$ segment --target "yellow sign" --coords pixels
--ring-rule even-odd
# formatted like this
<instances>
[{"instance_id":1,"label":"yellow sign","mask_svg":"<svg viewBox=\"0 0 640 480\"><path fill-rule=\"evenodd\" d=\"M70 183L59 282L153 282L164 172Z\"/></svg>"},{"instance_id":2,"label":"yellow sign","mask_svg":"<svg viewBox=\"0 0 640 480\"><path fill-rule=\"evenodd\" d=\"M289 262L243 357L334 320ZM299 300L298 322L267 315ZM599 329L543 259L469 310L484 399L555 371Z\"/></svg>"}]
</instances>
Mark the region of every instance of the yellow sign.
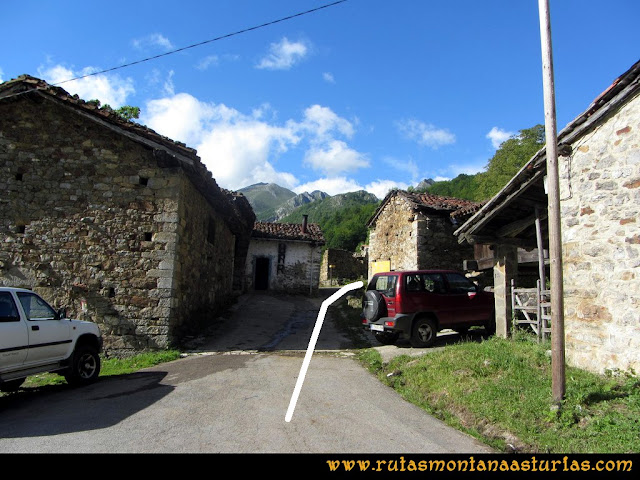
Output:
<instances>
[{"instance_id":1,"label":"yellow sign","mask_svg":"<svg viewBox=\"0 0 640 480\"><path fill-rule=\"evenodd\" d=\"M386 272L390 271L390 261L378 261L374 262L371 262L371 273L373 274L381 272Z\"/></svg>"}]
</instances>

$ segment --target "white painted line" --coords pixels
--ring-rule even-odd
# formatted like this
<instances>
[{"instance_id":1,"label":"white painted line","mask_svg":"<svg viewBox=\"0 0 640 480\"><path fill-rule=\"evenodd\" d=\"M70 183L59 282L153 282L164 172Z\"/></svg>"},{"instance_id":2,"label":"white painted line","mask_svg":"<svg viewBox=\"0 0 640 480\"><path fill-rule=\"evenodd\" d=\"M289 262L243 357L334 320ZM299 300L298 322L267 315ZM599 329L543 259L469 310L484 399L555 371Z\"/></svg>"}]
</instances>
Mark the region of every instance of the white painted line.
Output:
<instances>
[{"instance_id":1,"label":"white painted line","mask_svg":"<svg viewBox=\"0 0 640 480\"><path fill-rule=\"evenodd\" d=\"M303 382L320 332L328 307L342 296L349 291L363 287L363 281L358 281L344 286L338 291L323 301L311 337L295 387L290 402L285 418L286 422L290 422L292 417Z\"/></svg>"}]
</instances>

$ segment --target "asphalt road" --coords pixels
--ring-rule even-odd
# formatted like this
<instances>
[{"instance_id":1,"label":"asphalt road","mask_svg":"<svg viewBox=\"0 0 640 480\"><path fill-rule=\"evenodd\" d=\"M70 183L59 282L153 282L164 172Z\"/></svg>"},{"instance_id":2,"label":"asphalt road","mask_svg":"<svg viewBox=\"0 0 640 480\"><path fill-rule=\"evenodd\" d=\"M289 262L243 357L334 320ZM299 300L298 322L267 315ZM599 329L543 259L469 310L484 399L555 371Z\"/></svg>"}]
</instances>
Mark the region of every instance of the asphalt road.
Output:
<instances>
[{"instance_id":1,"label":"asphalt road","mask_svg":"<svg viewBox=\"0 0 640 480\"><path fill-rule=\"evenodd\" d=\"M195 355L122 377L103 377L91 386L75 389L62 385L33 390L26 389L0 399L0 453L289 453L489 453L491 449L472 438L449 427L405 401L391 389L383 385L354 360L349 343L333 326L330 315L326 318L290 422L285 417L323 297L273 296L250 294L242 297L231 313L210 332L211 336L193 340Z\"/></svg>"}]
</instances>

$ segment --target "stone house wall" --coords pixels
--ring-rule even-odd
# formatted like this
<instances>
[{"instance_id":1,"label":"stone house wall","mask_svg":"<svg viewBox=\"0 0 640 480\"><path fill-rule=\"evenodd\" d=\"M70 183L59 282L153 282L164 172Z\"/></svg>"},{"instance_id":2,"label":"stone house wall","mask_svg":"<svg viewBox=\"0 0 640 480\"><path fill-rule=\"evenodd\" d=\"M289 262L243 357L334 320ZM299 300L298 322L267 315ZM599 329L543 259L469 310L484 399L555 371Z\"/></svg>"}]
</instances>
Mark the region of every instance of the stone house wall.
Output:
<instances>
[{"instance_id":1,"label":"stone house wall","mask_svg":"<svg viewBox=\"0 0 640 480\"><path fill-rule=\"evenodd\" d=\"M304 294L314 294L318 291L319 282L320 264L322 260L322 247L316 243L281 239L269 239L253 238L251 242L247 256L246 271L246 285L249 290L256 288L256 275L259 259L267 260L268 290Z\"/></svg>"},{"instance_id":2,"label":"stone house wall","mask_svg":"<svg viewBox=\"0 0 640 480\"><path fill-rule=\"evenodd\" d=\"M637 215L640 208L640 97L636 96L613 116L573 144L570 157L560 157L561 174L561 214L562 220L566 355L569 362L576 366L601 372L609 367L640 372L640 222Z\"/></svg>"},{"instance_id":3,"label":"stone house wall","mask_svg":"<svg viewBox=\"0 0 640 480\"><path fill-rule=\"evenodd\" d=\"M145 349L165 348L177 343L184 332L196 327L203 314L227 301L232 291L235 238L226 224L176 161L160 160L157 150L77 113L62 102L31 98L4 100L0 106L0 191L4 192L0 200L0 285L32 288L57 307L65 306L71 316L96 322L104 334L105 350L122 353Z\"/></svg>"},{"instance_id":4,"label":"stone house wall","mask_svg":"<svg viewBox=\"0 0 640 480\"><path fill-rule=\"evenodd\" d=\"M376 220L375 228L370 231L368 279L372 276L372 262L389 261L391 270L430 269L462 269L463 260L473 257L473 247L466 245L459 245L456 238L453 234L455 226L451 223L449 212L439 213L435 211L428 213L415 211L412 207L402 196L398 195L389 200Z\"/></svg>"},{"instance_id":5,"label":"stone house wall","mask_svg":"<svg viewBox=\"0 0 640 480\"><path fill-rule=\"evenodd\" d=\"M323 252L319 279L321 285L339 285L342 281L357 280L367 275L367 269L366 258L362 256L357 256L352 252L340 249L327 249Z\"/></svg>"}]
</instances>

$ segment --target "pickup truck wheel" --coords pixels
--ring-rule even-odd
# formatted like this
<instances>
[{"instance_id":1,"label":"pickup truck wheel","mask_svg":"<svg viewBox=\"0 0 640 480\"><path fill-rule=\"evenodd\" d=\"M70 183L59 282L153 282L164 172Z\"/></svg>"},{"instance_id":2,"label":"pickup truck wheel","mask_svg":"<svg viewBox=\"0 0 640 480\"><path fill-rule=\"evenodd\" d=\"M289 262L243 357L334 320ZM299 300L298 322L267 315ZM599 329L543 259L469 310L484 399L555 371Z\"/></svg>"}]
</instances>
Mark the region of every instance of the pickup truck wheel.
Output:
<instances>
[{"instance_id":1,"label":"pickup truck wheel","mask_svg":"<svg viewBox=\"0 0 640 480\"><path fill-rule=\"evenodd\" d=\"M399 337L399 333L383 332L374 332L375 337L378 342L384 345L392 345L397 341Z\"/></svg>"},{"instance_id":2,"label":"pickup truck wheel","mask_svg":"<svg viewBox=\"0 0 640 480\"><path fill-rule=\"evenodd\" d=\"M68 383L72 385L85 385L94 382L98 377L101 365L98 351L94 348L88 345L82 345L77 347L73 354L69 371L65 376Z\"/></svg>"},{"instance_id":3,"label":"pickup truck wheel","mask_svg":"<svg viewBox=\"0 0 640 480\"><path fill-rule=\"evenodd\" d=\"M424 317L426 318L418 318L414 323L410 340L411 346L418 348L426 348L432 346L436 340L437 330L435 322L432 319Z\"/></svg>"},{"instance_id":4,"label":"pickup truck wheel","mask_svg":"<svg viewBox=\"0 0 640 480\"><path fill-rule=\"evenodd\" d=\"M11 380L0 383L0 391L5 392L14 392L18 390L20 386L24 383L25 379L21 379Z\"/></svg>"}]
</instances>

